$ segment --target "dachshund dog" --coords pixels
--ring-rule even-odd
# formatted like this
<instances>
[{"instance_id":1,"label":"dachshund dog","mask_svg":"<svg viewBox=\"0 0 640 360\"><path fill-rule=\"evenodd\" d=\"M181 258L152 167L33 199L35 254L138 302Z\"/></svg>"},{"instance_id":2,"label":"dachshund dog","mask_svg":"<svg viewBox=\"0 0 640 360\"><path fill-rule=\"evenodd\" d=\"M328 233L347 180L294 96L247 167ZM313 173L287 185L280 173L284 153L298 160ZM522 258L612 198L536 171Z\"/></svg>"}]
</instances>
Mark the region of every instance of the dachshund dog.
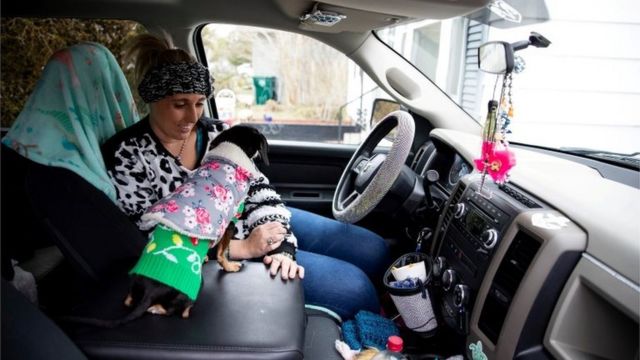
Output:
<instances>
[{"instance_id":1,"label":"dachshund dog","mask_svg":"<svg viewBox=\"0 0 640 360\"><path fill-rule=\"evenodd\" d=\"M228 260L226 254L235 229L234 221L242 211L242 203L247 193L250 179L260 174L252 160L259 156L265 164L269 164L267 155L268 147L267 139L257 129L246 126L234 126L220 133L212 142L199 168L175 191L152 206L141 218L141 228L151 230L150 240L137 263L131 271L132 282L124 304L132 309L127 315L120 319L108 320L67 317L66 320L103 327L116 327L138 318L146 312L164 315L171 315L177 312L184 318L188 318L202 283L201 269L209 249L217 245L217 261L224 270L230 272L240 271L242 263ZM183 278L175 274L184 274ZM183 267L170 268L179 265Z\"/></svg>"}]
</instances>

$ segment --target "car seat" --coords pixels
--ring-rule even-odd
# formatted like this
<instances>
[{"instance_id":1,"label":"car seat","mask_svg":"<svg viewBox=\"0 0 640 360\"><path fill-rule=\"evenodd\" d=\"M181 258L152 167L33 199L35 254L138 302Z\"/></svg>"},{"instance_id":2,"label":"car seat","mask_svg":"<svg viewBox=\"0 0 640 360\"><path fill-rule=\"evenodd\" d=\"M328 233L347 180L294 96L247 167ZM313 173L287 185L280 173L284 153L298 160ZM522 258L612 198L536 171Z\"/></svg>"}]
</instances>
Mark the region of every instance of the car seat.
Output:
<instances>
[{"instance_id":1,"label":"car seat","mask_svg":"<svg viewBox=\"0 0 640 360\"><path fill-rule=\"evenodd\" d=\"M1 283L2 300L1 309L2 328L1 335L2 347L0 357L4 359L47 359L51 358L74 360L86 359L86 357L72 341L49 319L12 286L2 278ZM34 346L34 339L37 339L37 346Z\"/></svg>"}]
</instances>

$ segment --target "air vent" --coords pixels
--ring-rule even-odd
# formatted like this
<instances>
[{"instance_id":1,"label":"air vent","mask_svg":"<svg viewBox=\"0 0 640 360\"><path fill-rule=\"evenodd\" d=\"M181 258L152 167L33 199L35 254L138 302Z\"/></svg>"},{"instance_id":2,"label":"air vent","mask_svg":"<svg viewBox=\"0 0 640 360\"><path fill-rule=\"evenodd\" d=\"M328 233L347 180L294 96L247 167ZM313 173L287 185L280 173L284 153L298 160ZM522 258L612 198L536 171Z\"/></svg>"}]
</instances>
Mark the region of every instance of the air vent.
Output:
<instances>
[{"instance_id":1,"label":"air vent","mask_svg":"<svg viewBox=\"0 0 640 360\"><path fill-rule=\"evenodd\" d=\"M496 344L502 327L502 326L512 300L524 276L537 252L540 247L540 243L536 240L524 232L520 231L515 237L509 248L498 269L495 276L481 313L479 324L480 329Z\"/></svg>"},{"instance_id":2,"label":"air vent","mask_svg":"<svg viewBox=\"0 0 640 360\"><path fill-rule=\"evenodd\" d=\"M507 185L500 185L500 189L511 197L529 208L541 208L541 206L511 186Z\"/></svg>"},{"instance_id":3,"label":"air vent","mask_svg":"<svg viewBox=\"0 0 640 360\"><path fill-rule=\"evenodd\" d=\"M412 161L410 168L418 174L423 175L424 168L428 160L435 149L434 145L430 142L429 142L422 145L418 150Z\"/></svg>"},{"instance_id":4,"label":"air vent","mask_svg":"<svg viewBox=\"0 0 640 360\"><path fill-rule=\"evenodd\" d=\"M425 150L425 146L423 144L418 150L416 154L410 167L411 169L415 171L418 163L422 157Z\"/></svg>"}]
</instances>

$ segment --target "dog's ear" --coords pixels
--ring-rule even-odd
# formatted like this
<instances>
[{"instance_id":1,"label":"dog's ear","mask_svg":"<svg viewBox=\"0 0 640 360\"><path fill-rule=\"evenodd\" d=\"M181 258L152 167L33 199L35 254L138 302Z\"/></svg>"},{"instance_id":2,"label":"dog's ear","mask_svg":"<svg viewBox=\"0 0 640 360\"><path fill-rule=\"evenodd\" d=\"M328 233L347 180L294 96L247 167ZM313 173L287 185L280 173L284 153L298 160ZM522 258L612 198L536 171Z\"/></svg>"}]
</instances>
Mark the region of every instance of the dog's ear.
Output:
<instances>
[{"instance_id":1,"label":"dog's ear","mask_svg":"<svg viewBox=\"0 0 640 360\"><path fill-rule=\"evenodd\" d=\"M259 133L260 141L259 153L261 158L265 165L269 166L269 161L267 153L268 153L268 142L265 136L261 133Z\"/></svg>"}]
</instances>

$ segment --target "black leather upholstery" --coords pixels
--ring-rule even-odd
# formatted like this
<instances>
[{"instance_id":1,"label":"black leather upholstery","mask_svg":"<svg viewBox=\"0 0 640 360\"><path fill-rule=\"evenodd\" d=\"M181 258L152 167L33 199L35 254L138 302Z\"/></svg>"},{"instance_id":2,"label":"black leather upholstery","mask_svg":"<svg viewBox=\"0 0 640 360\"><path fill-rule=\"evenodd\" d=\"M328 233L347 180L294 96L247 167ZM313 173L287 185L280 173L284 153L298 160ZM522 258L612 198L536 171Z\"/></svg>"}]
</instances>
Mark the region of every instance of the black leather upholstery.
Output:
<instances>
[{"instance_id":1,"label":"black leather upholstery","mask_svg":"<svg viewBox=\"0 0 640 360\"><path fill-rule=\"evenodd\" d=\"M72 339L92 358L131 359L303 359L305 321L302 288L299 281L285 282L278 278L271 278L266 267L262 263L248 262L239 273L226 273L220 270L216 262L209 262L203 269L204 285L189 319L183 319L177 316L170 317L146 315L139 319L114 329L104 329L73 325L67 328ZM128 280L111 282L109 287L92 295L90 299L75 308L73 315L106 319L117 319L126 313L126 308L122 303L127 291Z\"/></svg>"},{"instance_id":2,"label":"black leather upholstery","mask_svg":"<svg viewBox=\"0 0 640 360\"><path fill-rule=\"evenodd\" d=\"M33 216L33 210L30 204L26 199L27 195L25 180L30 168L34 164L2 143L1 150L0 172L2 176L0 196L2 200L1 223L0 232L3 240L1 245L2 265L2 276L8 280L12 280L14 274L10 259L21 261L31 258L34 254L34 250L51 244L39 222Z\"/></svg>"},{"instance_id":3,"label":"black leather upholstery","mask_svg":"<svg viewBox=\"0 0 640 360\"><path fill-rule=\"evenodd\" d=\"M125 269L137 258L146 243L146 239L108 197L74 172L61 168L42 165L25 158L2 144L2 207L7 210L2 212L2 225L3 250L9 249L12 255L27 255L35 249L47 244L56 244L79 275L94 281L99 281L112 272Z\"/></svg>"},{"instance_id":4,"label":"black leather upholstery","mask_svg":"<svg viewBox=\"0 0 640 360\"><path fill-rule=\"evenodd\" d=\"M7 360L19 359L23 360L34 359L32 360L63 359L73 360L87 359L84 355L70 339L48 318L43 314L10 284L2 279L2 304L1 319L2 323L1 334L1 358Z\"/></svg>"}]
</instances>

